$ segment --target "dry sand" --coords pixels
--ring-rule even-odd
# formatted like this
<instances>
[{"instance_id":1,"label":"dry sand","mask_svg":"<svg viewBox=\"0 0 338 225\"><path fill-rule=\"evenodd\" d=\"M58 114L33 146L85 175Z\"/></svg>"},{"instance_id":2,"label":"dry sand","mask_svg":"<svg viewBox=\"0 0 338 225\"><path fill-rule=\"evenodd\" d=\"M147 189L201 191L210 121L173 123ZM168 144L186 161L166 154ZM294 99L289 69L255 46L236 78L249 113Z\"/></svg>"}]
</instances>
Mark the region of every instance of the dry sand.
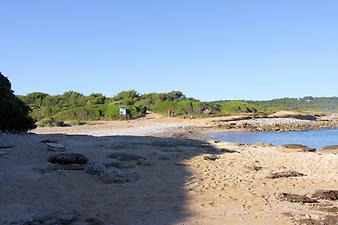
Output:
<instances>
[{"instance_id":1,"label":"dry sand","mask_svg":"<svg viewBox=\"0 0 338 225\"><path fill-rule=\"evenodd\" d=\"M152 225L178 224L182 225L203 224L214 225L235 224L338 224L338 201L333 199L329 200L313 198L312 194L319 190L338 190L338 155L306 152L288 152L280 147L265 147L261 145L242 145L208 140L195 133L195 129L208 126L210 119L193 120L169 119L152 114L146 118L135 121L111 122L89 126L58 128L40 128L27 135L0 135L0 162L0 224L48 224L47 220L53 221L63 219L63 224ZM82 170L48 170L48 157L58 153L47 150L44 139L50 139L66 146L65 153L80 153L86 156L88 160L106 163L116 163L109 155L120 152L136 154L145 158L145 161L125 161L131 168L115 169L125 174L137 174L130 182L105 184L99 176L91 175ZM269 178L273 173L291 171L302 173L306 176L293 177ZM291 197L281 198L281 193L297 194L302 196ZM318 203L306 203L306 196Z\"/></svg>"}]
</instances>

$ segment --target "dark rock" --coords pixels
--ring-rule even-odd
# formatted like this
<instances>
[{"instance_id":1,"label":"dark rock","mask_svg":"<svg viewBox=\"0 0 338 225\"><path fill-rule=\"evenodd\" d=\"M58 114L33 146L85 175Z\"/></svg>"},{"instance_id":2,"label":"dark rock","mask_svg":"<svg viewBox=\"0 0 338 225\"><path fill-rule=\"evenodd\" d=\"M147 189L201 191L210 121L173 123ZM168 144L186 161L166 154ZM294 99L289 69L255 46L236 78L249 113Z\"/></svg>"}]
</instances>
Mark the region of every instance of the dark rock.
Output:
<instances>
[{"instance_id":1,"label":"dark rock","mask_svg":"<svg viewBox=\"0 0 338 225\"><path fill-rule=\"evenodd\" d=\"M4 149L13 148L13 146L12 145L0 144L0 149Z\"/></svg>"},{"instance_id":2,"label":"dark rock","mask_svg":"<svg viewBox=\"0 0 338 225\"><path fill-rule=\"evenodd\" d=\"M338 200L338 190L317 190L312 196L313 198L329 200Z\"/></svg>"},{"instance_id":3,"label":"dark rock","mask_svg":"<svg viewBox=\"0 0 338 225\"><path fill-rule=\"evenodd\" d=\"M57 139L44 139L40 141L43 143L57 143L60 141Z\"/></svg>"},{"instance_id":4,"label":"dark rock","mask_svg":"<svg viewBox=\"0 0 338 225\"><path fill-rule=\"evenodd\" d=\"M89 161L88 160L85 156L81 154L71 153L61 153L63 154L59 154L51 156L50 156L48 160L49 162L54 164L57 163L66 165L67 164L85 164Z\"/></svg>"},{"instance_id":5,"label":"dark rock","mask_svg":"<svg viewBox=\"0 0 338 225\"><path fill-rule=\"evenodd\" d=\"M303 152L315 152L316 150L317 149L307 147L307 146L299 144L287 144L282 146L289 149L298 149L302 151Z\"/></svg>"},{"instance_id":6,"label":"dark rock","mask_svg":"<svg viewBox=\"0 0 338 225\"><path fill-rule=\"evenodd\" d=\"M143 166L153 166L154 164L154 163L147 160L138 160L137 163L138 165Z\"/></svg>"},{"instance_id":7,"label":"dark rock","mask_svg":"<svg viewBox=\"0 0 338 225\"><path fill-rule=\"evenodd\" d=\"M280 195L281 199L282 199L289 202L294 203L303 203L301 204L310 203L318 203L318 201L314 199L312 199L304 195L300 195L287 193L281 193Z\"/></svg>"},{"instance_id":8,"label":"dark rock","mask_svg":"<svg viewBox=\"0 0 338 225\"><path fill-rule=\"evenodd\" d=\"M96 218L89 218L85 221L89 224L87 225L105 225L104 222Z\"/></svg>"},{"instance_id":9,"label":"dark rock","mask_svg":"<svg viewBox=\"0 0 338 225\"><path fill-rule=\"evenodd\" d=\"M272 173L270 176L266 177L270 179L283 178L296 177L300 177L305 176L305 174L294 171L285 171L283 172Z\"/></svg>"},{"instance_id":10,"label":"dark rock","mask_svg":"<svg viewBox=\"0 0 338 225\"><path fill-rule=\"evenodd\" d=\"M137 161L141 159L146 159L145 157L134 154L124 153L114 153L110 155L109 158L111 158L121 161Z\"/></svg>"},{"instance_id":11,"label":"dark rock","mask_svg":"<svg viewBox=\"0 0 338 225\"><path fill-rule=\"evenodd\" d=\"M226 149L223 148L218 150L221 151L223 153L238 153L238 151Z\"/></svg>"},{"instance_id":12,"label":"dark rock","mask_svg":"<svg viewBox=\"0 0 338 225\"><path fill-rule=\"evenodd\" d=\"M219 157L215 155L206 155L208 156L204 156L204 158L205 160L214 161L218 159L219 159Z\"/></svg>"},{"instance_id":13,"label":"dark rock","mask_svg":"<svg viewBox=\"0 0 338 225\"><path fill-rule=\"evenodd\" d=\"M313 115L293 115L295 116L290 116L296 119L305 120L316 121L317 119L317 117Z\"/></svg>"}]
</instances>

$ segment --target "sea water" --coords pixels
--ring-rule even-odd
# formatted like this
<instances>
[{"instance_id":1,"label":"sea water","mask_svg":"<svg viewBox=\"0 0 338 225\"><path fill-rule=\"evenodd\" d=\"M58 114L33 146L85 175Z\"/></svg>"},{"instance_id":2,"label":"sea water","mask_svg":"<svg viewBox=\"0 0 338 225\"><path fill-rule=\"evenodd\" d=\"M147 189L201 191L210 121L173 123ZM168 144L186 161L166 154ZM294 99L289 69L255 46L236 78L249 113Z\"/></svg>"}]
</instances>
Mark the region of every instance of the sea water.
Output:
<instances>
[{"instance_id":1,"label":"sea water","mask_svg":"<svg viewBox=\"0 0 338 225\"><path fill-rule=\"evenodd\" d=\"M275 132L262 132L240 131L228 131L208 133L211 138L223 141L240 143L247 144L254 144L258 142L270 143L274 145L295 144L302 144L312 148L320 149L322 147L332 145L338 145L338 128L333 129L326 129L306 131Z\"/></svg>"}]
</instances>

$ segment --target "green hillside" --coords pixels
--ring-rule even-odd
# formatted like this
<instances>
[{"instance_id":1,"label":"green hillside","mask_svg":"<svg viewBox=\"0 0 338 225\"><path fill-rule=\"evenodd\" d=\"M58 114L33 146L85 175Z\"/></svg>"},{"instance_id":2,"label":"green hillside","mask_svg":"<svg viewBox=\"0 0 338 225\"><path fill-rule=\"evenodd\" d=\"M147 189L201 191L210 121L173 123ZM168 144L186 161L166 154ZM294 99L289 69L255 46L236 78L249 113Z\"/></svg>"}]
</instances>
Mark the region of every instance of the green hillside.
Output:
<instances>
[{"instance_id":1,"label":"green hillside","mask_svg":"<svg viewBox=\"0 0 338 225\"><path fill-rule=\"evenodd\" d=\"M31 110L30 116L37 121L44 121L40 125L46 124L48 125L62 121L72 121L77 124L81 124L81 121L102 120L119 120L119 107L124 105L127 109L127 119L134 119L143 116L148 110L165 115L167 114L168 109L172 109L175 116L188 117L203 117L248 114L259 116L263 116L281 110L296 110L300 111L304 110L334 112L338 112L338 97L325 98L325 97L320 98L306 97L301 99L289 98L278 99L269 101L248 101L238 100L207 102L203 102L193 98L187 98L181 91L174 91L167 93L150 93L142 95L133 90L120 92L115 97L107 97L97 93L86 96L80 93L71 91L65 93L61 95L49 95L45 93L37 92L31 93L25 96L18 96Z\"/></svg>"}]
</instances>

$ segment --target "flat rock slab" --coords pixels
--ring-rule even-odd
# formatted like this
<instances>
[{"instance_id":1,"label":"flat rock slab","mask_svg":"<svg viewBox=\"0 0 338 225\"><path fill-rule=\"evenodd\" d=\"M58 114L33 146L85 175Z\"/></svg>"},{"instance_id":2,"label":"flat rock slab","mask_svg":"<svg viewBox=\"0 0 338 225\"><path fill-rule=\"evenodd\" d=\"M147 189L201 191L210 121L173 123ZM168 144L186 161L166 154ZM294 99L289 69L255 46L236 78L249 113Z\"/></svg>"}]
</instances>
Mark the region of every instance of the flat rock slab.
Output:
<instances>
[{"instance_id":1,"label":"flat rock slab","mask_svg":"<svg viewBox=\"0 0 338 225\"><path fill-rule=\"evenodd\" d=\"M338 200L338 190L318 190L311 196L314 198L328 200Z\"/></svg>"},{"instance_id":2,"label":"flat rock slab","mask_svg":"<svg viewBox=\"0 0 338 225\"><path fill-rule=\"evenodd\" d=\"M316 150L317 149L307 147L307 146L299 144L287 144L282 146L288 149L299 150L297 151L304 152L315 152Z\"/></svg>"},{"instance_id":3,"label":"flat rock slab","mask_svg":"<svg viewBox=\"0 0 338 225\"><path fill-rule=\"evenodd\" d=\"M48 162L55 164L56 163L65 165L70 164L85 164L89 161L88 160L84 155L75 153L60 153L62 154L53 155L49 157Z\"/></svg>"},{"instance_id":4,"label":"flat rock slab","mask_svg":"<svg viewBox=\"0 0 338 225\"><path fill-rule=\"evenodd\" d=\"M281 199L292 203L299 203L303 204L308 203L318 203L318 201L314 199L308 197L304 195L293 194L287 193L281 193L280 196Z\"/></svg>"},{"instance_id":5,"label":"flat rock slab","mask_svg":"<svg viewBox=\"0 0 338 225\"><path fill-rule=\"evenodd\" d=\"M47 150L50 151L65 151L66 147L66 146L61 144L55 143L47 143Z\"/></svg>"},{"instance_id":6,"label":"flat rock slab","mask_svg":"<svg viewBox=\"0 0 338 225\"><path fill-rule=\"evenodd\" d=\"M305 174L297 172L298 171L283 171L285 172L281 172L273 173L269 176L266 178L273 179L282 178L299 177L305 176Z\"/></svg>"}]
</instances>

